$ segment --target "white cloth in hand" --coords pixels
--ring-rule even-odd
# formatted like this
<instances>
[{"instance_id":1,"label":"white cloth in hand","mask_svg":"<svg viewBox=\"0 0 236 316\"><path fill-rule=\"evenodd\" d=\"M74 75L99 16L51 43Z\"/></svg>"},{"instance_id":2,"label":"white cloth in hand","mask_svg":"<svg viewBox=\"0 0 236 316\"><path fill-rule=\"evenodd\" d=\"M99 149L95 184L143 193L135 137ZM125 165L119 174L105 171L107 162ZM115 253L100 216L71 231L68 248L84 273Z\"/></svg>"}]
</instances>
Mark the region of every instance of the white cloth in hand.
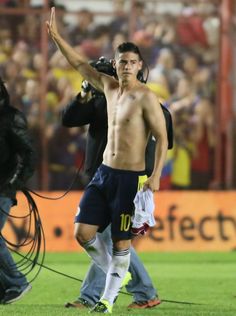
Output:
<instances>
[{"instance_id":1,"label":"white cloth in hand","mask_svg":"<svg viewBox=\"0 0 236 316\"><path fill-rule=\"evenodd\" d=\"M153 192L149 189L148 189L144 191L142 190L138 191L136 195L134 200L135 210L134 214L132 218L132 228L140 228L144 226L146 223L149 227L153 227L155 224L154 211L155 207L154 203Z\"/></svg>"}]
</instances>

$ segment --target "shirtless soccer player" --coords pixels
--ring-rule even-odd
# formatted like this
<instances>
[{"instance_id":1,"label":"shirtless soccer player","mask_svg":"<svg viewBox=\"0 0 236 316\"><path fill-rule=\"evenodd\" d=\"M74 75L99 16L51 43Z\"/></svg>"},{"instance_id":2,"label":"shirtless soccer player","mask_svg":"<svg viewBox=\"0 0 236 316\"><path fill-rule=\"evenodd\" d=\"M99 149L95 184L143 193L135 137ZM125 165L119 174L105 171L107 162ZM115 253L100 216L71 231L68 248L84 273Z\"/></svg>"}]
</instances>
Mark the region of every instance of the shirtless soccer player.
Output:
<instances>
[{"instance_id":1,"label":"shirtless soccer player","mask_svg":"<svg viewBox=\"0 0 236 316\"><path fill-rule=\"evenodd\" d=\"M131 218L134 208L133 201L138 189L142 187L154 191L159 189L159 183L161 172L165 159L168 145L165 121L161 107L155 95L145 85L138 81L137 74L142 68L142 59L138 47L132 43L124 43L118 46L115 53L114 65L119 80L97 71L90 65L85 58L78 53L62 38L58 32L55 17L55 8L52 8L50 20L47 24L49 34L70 64L96 89L104 93L107 101L108 123L108 141L103 157L103 163L98 169L94 177L88 185L80 202L80 212L76 218L75 229L75 236L77 240L96 264L106 273L106 282L104 292L99 301L90 312L111 313L113 303L118 294L123 279L128 271L130 256L129 250L131 242ZM145 150L150 132L158 141L155 154L155 163L153 173L148 179L145 175ZM104 243L97 237L96 232L104 230L110 222L113 244L113 254L110 256Z\"/></svg>"}]
</instances>

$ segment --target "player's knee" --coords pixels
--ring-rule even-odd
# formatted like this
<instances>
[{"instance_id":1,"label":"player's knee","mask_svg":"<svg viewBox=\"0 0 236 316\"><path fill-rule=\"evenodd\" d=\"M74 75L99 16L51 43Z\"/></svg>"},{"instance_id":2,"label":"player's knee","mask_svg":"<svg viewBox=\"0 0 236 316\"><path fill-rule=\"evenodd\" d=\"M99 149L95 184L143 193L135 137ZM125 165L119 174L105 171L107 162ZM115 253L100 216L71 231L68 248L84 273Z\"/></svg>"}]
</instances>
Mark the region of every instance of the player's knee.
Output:
<instances>
[{"instance_id":1,"label":"player's knee","mask_svg":"<svg viewBox=\"0 0 236 316\"><path fill-rule=\"evenodd\" d=\"M82 237L81 235L78 231L74 231L74 237L79 244L83 243L83 237L82 239L83 235Z\"/></svg>"},{"instance_id":2,"label":"player's knee","mask_svg":"<svg viewBox=\"0 0 236 316\"><path fill-rule=\"evenodd\" d=\"M90 241L89 237L85 236L87 235L85 234L81 231L75 231L74 236L77 242L81 245L82 245L88 241L89 239Z\"/></svg>"},{"instance_id":3,"label":"player's knee","mask_svg":"<svg viewBox=\"0 0 236 316\"><path fill-rule=\"evenodd\" d=\"M76 223L75 225L74 236L77 241L81 246L93 238L94 238L95 234L96 234L96 230L89 227L87 227L92 225L80 224L82 223Z\"/></svg>"},{"instance_id":4,"label":"player's knee","mask_svg":"<svg viewBox=\"0 0 236 316\"><path fill-rule=\"evenodd\" d=\"M81 228L81 226L78 222L77 224L76 222L74 232L74 237L79 244L82 244L84 242L84 238L83 231Z\"/></svg>"},{"instance_id":5,"label":"player's knee","mask_svg":"<svg viewBox=\"0 0 236 316\"><path fill-rule=\"evenodd\" d=\"M129 240L121 240L117 241L113 240L113 248L117 251L122 251L130 248L131 244L131 241Z\"/></svg>"}]
</instances>

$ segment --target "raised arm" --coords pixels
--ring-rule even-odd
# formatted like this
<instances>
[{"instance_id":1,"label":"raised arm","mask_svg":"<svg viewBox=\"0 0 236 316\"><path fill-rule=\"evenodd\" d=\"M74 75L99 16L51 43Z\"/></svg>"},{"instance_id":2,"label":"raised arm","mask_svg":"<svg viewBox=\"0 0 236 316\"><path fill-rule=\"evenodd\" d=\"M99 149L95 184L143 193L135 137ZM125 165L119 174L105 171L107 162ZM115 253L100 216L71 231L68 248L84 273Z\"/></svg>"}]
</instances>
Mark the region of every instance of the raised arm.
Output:
<instances>
[{"instance_id":1,"label":"raised arm","mask_svg":"<svg viewBox=\"0 0 236 316\"><path fill-rule=\"evenodd\" d=\"M164 115L160 104L156 96L151 92L148 92L143 101L144 107L144 117L150 129L152 134L155 138L157 140L156 144L155 155L155 159L153 171L151 175L147 180L144 185L144 189L149 188L154 191L159 189L161 173L165 162L167 152L168 144L166 125Z\"/></svg>"},{"instance_id":2,"label":"raised arm","mask_svg":"<svg viewBox=\"0 0 236 316\"><path fill-rule=\"evenodd\" d=\"M56 21L55 11L55 7L52 7L51 10L50 21L46 21L47 28L49 34L61 52L72 66L82 75L84 79L85 79L94 87L99 90L103 92L104 90L104 85L107 80L113 80L108 76L97 72L94 68L90 66L85 56L79 53L62 38L58 31Z\"/></svg>"}]
</instances>

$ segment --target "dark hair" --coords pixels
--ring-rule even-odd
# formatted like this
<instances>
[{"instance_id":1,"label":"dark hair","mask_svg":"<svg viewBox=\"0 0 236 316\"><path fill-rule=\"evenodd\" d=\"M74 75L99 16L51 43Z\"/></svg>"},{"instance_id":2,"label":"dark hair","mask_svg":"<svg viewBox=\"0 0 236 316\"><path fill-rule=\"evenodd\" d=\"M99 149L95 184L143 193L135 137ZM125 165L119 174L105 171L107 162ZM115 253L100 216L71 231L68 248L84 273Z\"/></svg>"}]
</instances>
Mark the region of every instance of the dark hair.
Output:
<instances>
[{"instance_id":1,"label":"dark hair","mask_svg":"<svg viewBox=\"0 0 236 316\"><path fill-rule=\"evenodd\" d=\"M144 59L143 58L139 49L138 46L131 42L124 42L117 47L115 52L115 56L120 53L131 52L132 52L138 55L140 60L143 62L143 69L138 72L137 79L142 82L145 83L147 82L149 71L148 67ZM146 67L146 77L144 80L144 73Z\"/></svg>"},{"instance_id":2,"label":"dark hair","mask_svg":"<svg viewBox=\"0 0 236 316\"><path fill-rule=\"evenodd\" d=\"M118 53L132 52L138 55L140 60L144 61L142 57L139 49L138 46L131 42L125 42L121 44L116 48L115 55L120 54Z\"/></svg>"},{"instance_id":3,"label":"dark hair","mask_svg":"<svg viewBox=\"0 0 236 316\"><path fill-rule=\"evenodd\" d=\"M10 99L8 92L2 79L1 78L0 76L0 106L9 105Z\"/></svg>"}]
</instances>

